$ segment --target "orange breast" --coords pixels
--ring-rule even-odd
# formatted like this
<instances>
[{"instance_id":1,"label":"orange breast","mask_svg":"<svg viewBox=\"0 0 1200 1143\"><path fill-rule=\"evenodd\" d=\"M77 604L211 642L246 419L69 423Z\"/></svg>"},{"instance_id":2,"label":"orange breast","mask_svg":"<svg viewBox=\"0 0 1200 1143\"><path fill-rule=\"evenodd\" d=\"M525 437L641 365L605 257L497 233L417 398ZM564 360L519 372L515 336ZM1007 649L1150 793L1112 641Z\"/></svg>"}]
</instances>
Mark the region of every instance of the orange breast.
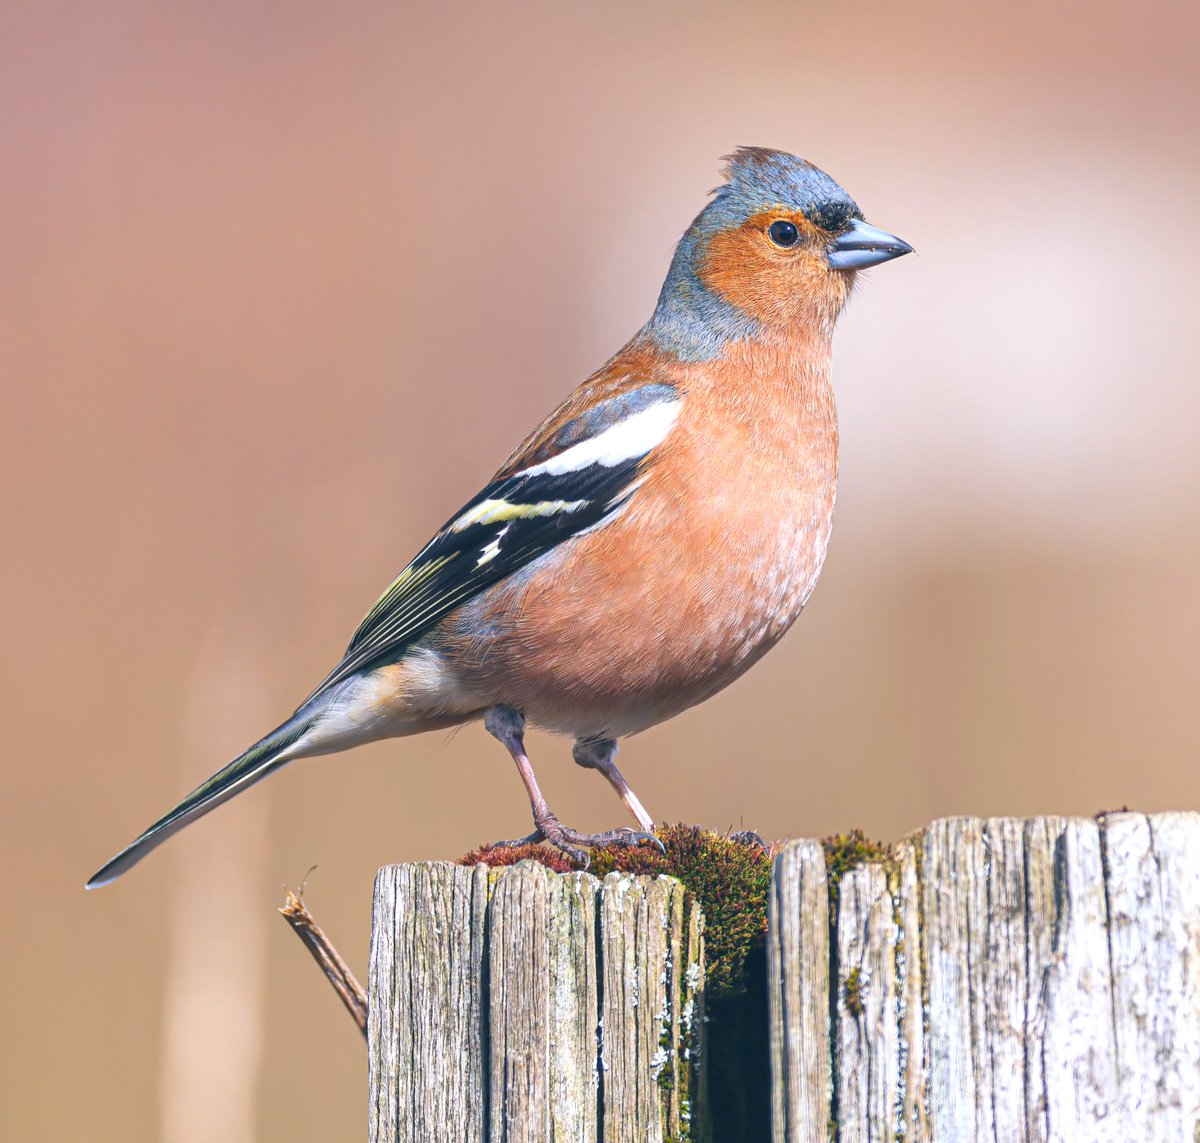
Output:
<instances>
[{"instance_id":1,"label":"orange breast","mask_svg":"<svg viewBox=\"0 0 1200 1143\"><path fill-rule=\"evenodd\" d=\"M610 524L565 543L478 604L455 627L453 653L464 686L524 709L532 722L573 733L630 733L655 723L707 697L737 677L782 636L802 609L817 579L829 540L837 477L837 427L826 355L747 346L735 359L691 367L677 383L685 394L679 420L646 469L645 481L622 514Z\"/></svg>"}]
</instances>

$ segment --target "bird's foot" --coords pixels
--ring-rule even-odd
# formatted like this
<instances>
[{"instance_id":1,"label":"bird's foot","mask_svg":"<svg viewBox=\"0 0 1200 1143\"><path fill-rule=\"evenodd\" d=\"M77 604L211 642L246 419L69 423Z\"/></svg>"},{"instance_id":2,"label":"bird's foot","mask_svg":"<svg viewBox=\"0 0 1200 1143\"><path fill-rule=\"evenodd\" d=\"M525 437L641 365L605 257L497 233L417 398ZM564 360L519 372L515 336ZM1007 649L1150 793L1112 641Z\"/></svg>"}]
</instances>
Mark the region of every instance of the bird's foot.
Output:
<instances>
[{"instance_id":1,"label":"bird's foot","mask_svg":"<svg viewBox=\"0 0 1200 1143\"><path fill-rule=\"evenodd\" d=\"M661 841L651 833L637 831L630 828L619 828L595 834L583 834L563 825L552 812L548 810L535 815L536 830L524 838L494 843L494 848L513 848L545 842L560 850L580 869L587 870L590 865L590 857L586 849L601 848L610 846L633 847L644 845L654 846L665 855L666 850Z\"/></svg>"}]
</instances>

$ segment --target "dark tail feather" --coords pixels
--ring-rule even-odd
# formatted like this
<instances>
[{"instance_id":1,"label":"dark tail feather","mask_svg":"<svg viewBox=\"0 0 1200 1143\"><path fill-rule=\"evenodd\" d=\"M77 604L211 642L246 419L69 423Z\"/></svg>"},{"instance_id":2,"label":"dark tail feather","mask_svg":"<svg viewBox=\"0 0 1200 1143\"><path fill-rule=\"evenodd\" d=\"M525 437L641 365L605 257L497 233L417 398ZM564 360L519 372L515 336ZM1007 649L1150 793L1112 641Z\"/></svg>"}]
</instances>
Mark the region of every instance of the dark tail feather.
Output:
<instances>
[{"instance_id":1,"label":"dark tail feather","mask_svg":"<svg viewBox=\"0 0 1200 1143\"><path fill-rule=\"evenodd\" d=\"M290 759L277 757L314 725L316 718L311 705L300 710L290 719L216 773L93 875L85 885L89 890L109 883L127 871L153 849L185 826L269 774Z\"/></svg>"}]
</instances>

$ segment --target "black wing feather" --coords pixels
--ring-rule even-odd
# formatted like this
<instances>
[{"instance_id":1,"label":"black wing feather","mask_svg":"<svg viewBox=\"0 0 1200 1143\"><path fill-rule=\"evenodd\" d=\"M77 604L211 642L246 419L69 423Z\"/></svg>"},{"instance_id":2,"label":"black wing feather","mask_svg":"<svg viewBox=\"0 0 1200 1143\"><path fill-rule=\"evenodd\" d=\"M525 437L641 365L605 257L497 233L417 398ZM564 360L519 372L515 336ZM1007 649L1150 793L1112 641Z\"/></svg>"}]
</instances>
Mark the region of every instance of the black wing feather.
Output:
<instances>
[{"instance_id":1,"label":"black wing feather","mask_svg":"<svg viewBox=\"0 0 1200 1143\"><path fill-rule=\"evenodd\" d=\"M341 662L314 692L314 696L359 672L396 661L412 643L428 632L443 616L557 546L616 513L628 499L645 456L610 466L595 464L567 473L518 474L491 483L446 523L375 604L356 631ZM496 514L497 519L461 525L462 518L491 500L513 506L549 505L558 502L575 507L531 516ZM495 553L484 559L493 544Z\"/></svg>"}]
</instances>

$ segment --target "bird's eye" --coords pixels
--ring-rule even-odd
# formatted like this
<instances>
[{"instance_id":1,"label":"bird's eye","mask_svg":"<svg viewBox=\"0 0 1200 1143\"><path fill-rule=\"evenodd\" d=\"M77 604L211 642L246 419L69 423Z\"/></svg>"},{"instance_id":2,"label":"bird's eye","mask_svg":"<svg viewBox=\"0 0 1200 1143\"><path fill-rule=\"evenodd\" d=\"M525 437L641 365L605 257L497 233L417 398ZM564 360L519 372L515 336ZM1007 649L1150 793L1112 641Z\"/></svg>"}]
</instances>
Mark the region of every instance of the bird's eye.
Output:
<instances>
[{"instance_id":1,"label":"bird's eye","mask_svg":"<svg viewBox=\"0 0 1200 1143\"><path fill-rule=\"evenodd\" d=\"M770 225L767 232L770 239L777 246L787 248L794 246L799 240L799 231L794 223L784 220L777 220Z\"/></svg>"}]
</instances>

